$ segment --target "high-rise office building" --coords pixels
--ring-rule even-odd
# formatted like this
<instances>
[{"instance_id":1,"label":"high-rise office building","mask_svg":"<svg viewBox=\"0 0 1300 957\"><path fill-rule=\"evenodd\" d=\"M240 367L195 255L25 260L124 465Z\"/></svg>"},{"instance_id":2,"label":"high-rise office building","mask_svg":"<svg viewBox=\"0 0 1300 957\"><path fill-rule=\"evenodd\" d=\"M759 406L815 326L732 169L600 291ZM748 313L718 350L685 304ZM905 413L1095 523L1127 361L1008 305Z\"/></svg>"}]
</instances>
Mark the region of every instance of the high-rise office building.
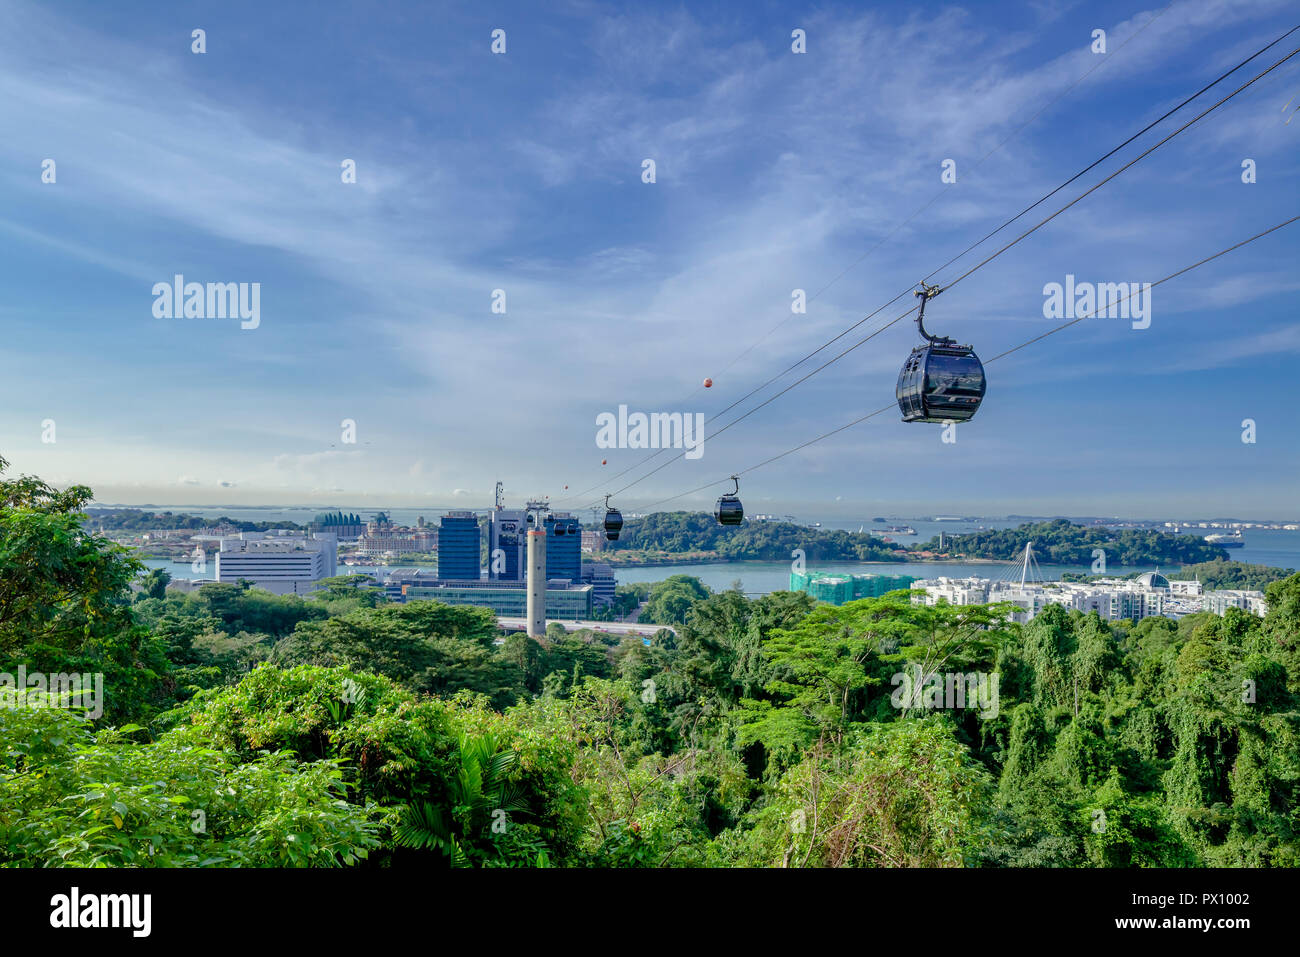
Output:
<instances>
[{"instance_id":1,"label":"high-rise office building","mask_svg":"<svg viewBox=\"0 0 1300 957\"><path fill-rule=\"evenodd\" d=\"M488 567L489 579L501 581L521 581L525 578L527 515L523 509L494 509L489 515L488 537L489 541Z\"/></svg>"},{"instance_id":2,"label":"high-rise office building","mask_svg":"<svg viewBox=\"0 0 1300 957\"><path fill-rule=\"evenodd\" d=\"M569 513L558 512L547 515L544 520L546 535L546 573L549 580L564 579L574 584L580 584L582 580L581 559L581 523Z\"/></svg>"},{"instance_id":3,"label":"high-rise office building","mask_svg":"<svg viewBox=\"0 0 1300 957\"><path fill-rule=\"evenodd\" d=\"M480 576L480 532L477 516L470 510L453 510L441 518L438 536L438 578L445 580L478 580Z\"/></svg>"}]
</instances>

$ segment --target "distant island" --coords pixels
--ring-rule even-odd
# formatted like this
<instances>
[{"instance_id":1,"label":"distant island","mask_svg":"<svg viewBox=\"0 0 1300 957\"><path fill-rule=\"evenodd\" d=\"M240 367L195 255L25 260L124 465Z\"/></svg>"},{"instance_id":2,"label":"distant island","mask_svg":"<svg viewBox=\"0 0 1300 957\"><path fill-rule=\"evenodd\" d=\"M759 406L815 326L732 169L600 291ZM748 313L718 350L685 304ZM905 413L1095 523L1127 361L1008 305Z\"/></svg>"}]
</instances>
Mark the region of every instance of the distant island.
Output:
<instances>
[{"instance_id":1,"label":"distant island","mask_svg":"<svg viewBox=\"0 0 1300 957\"><path fill-rule=\"evenodd\" d=\"M1062 519L1023 524L1014 529L988 530L944 537L942 549L938 538L904 547L865 533L812 528L788 523L748 523L734 530L719 527L710 514L694 512L656 513L626 522L620 541L607 543L604 557L613 564L642 564L673 558L692 561L763 560L772 561L789 560L795 549L803 549L807 561L907 562L945 560L990 561L1015 561L1022 557L1026 543L1033 541L1035 559L1042 564L1091 565L1095 549L1105 550L1107 563L1113 566L1159 565L1169 567L1227 560L1227 552L1195 535L1176 536L1153 529L1113 529L1101 526L1084 526Z\"/></svg>"},{"instance_id":2,"label":"distant island","mask_svg":"<svg viewBox=\"0 0 1300 957\"><path fill-rule=\"evenodd\" d=\"M267 531L277 529L302 530L304 526L288 520L268 521L247 521L224 517L212 518L168 511L157 512L134 509L92 508L85 509L88 520L87 524L97 529L101 528L105 531L135 531L144 532L160 529L197 531L222 525L232 526L241 531Z\"/></svg>"},{"instance_id":3,"label":"distant island","mask_svg":"<svg viewBox=\"0 0 1300 957\"><path fill-rule=\"evenodd\" d=\"M1186 565L1228 560L1226 549L1208 543L1198 535L1177 536L1151 529L1113 529L1102 526L1084 526L1062 519L1021 525L1011 529L990 529L967 534L945 536L942 551L952 558L982 559L1012 561L1022 557L1027 543L1034 542L1033 553L1038 563L1088 565L1094 561L1094 549L1105 551L1107 564L1114 566L1163 565ZM937 535L927 543L908 546L912 550L926 552L941 551Z\"/></svg>"},{"instance_id":4,"label":"distant island","mask_svg":"<svg viewBox=\"0 0 1300 957\"><path fill-rule=\"evenodd\" d=\"M795 549L802 549L808 561L855 561L898 562L910 560L900 547L869 534L809 527L785 522L748 522L735 529L720 527L710 513L676 511L652 513L642 518L626 520L620 540L606 543L601 559L616 564L635 564L670 556L698 561L722 560L789 561Z\"/></svg>"}]
</instances>

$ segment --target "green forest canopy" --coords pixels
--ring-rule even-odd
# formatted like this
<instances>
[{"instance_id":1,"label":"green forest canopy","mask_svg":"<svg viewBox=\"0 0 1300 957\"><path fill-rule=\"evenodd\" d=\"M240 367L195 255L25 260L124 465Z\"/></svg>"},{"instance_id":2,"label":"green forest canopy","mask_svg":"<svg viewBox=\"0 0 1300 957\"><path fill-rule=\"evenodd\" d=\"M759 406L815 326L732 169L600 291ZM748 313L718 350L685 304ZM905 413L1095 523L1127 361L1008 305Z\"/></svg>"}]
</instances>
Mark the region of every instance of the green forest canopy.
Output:
<instances>
[{"instance_id":1,"label":"green forest canopy","mask_svg":"<svg viewBox=\"0 0 1300 957\"><path fill-rule=\"evenodd\" d=\"M1292 569L1283 569L1262 565L1217 559L1211 561L1188 565L1168 576L1172 579L1200 581L1206 590L1230 589L1261 590L1270 583L1283 580L1296 572Z\"/></svg>"},{"instance_id":2,"label":"green forest canopy","mask_svg":"<svg viewBox=\"0 0 1300 957\"><path fill-rule=\"evenodd\" d=\"M318 597L277 596L235 585L207 586L194 595L133 596L129 586L140 569L128 552L85 530L80 516L91 490L0 477L0 670L103 672L107 706L98 721L26 693L21 707L0 708L0 866L871 866L1300 866L1300 574L1268 585L1266 619L1236 611L1117 623L1051 606L1025 627L1007 622L998 607L913 605L904 592L833 607L787 591L750 600L735 590L712 594L688 578L657 584L662 613L682 622L646 643L579 633L539 643L519 633L500 638L487 611L425 602L389 606L378 593L341 578ZM919 668L926 675L997 679L997 713L951 705L951 684L898 706L898 677Z\"/></svg>"}]
</instances>

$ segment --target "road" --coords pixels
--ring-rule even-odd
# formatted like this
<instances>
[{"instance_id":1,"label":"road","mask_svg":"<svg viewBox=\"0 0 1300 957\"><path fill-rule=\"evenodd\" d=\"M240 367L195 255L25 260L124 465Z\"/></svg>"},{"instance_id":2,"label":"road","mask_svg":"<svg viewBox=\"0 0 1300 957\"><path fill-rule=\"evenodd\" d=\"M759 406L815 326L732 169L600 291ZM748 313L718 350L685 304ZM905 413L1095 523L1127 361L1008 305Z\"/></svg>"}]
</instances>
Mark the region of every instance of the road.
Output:
<instances>
[{"instance_id":1,"label":"road","mask_svg":"<svg viewBox=\"0 0 1300 957\"><path fill-rule=\"evenodd\" d=\"M642 637L651 637L663 628L676 634L675 630L667 626L629 622L580 621L548 619L547 625L558 622L569 632L586 629L618 635L634 635ZM523 631L526 627L526 619L520 618L498 617L498 624L502 629Z\"/></svg>"}]
</instances>

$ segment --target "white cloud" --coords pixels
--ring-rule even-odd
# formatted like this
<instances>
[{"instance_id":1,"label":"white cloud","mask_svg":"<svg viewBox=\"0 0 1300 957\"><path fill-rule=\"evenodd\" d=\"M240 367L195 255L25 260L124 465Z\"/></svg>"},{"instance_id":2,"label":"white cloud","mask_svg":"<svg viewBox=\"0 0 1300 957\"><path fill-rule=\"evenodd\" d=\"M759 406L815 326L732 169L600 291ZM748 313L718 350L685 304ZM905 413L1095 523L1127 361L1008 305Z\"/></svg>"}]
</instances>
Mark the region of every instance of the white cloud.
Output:
<instances>
[{"instance_id":1,"label":"white cloud","mask_svg":"<svg viewBox=\"0 0 1300 957\"><path fill-rule=\"evenodd\" d=\"M418 140L409 154L364 143L356 151L362 188L345 191L331 141L349 131L286 127L259 103L196 81L165 60L135 72L114 66L144 59L133 41L103 36L40 6L13 4L16 28L0 38L0 123L25 135L0 141L0 156L20 168L31 140L77 163L60 167L61 185L73 174L86 212L215 248L251 269L282 260L304 274L276 292L282 313L232 345L177 338L177 353L216 370L202 379L203 427L169 432L143 424L134 460L94 460L115 481L158 475L180 454L189 467L240 470L242 487L381 491L402 473L415 485L488 484L503 467L523 473L518 483L587 486L574 472L598 470L590 417L619 403L673 409L712 374L708 411L722 407L909 284L1134 128L1133 118L1099 111L1090 97L1109 97L1204 49L1205 33L1274 7L1201 0L1179 4L976 170L978 159L1095 64L1084 43L1072 49L1027 27L1010 31L955 6L931 16L809 14L810 54L789 55L788 33L759 39L677 12L607 16L592 30L586 66L559 75L536 111L505 127L488 171L472 143ZM940 302L945 320L1032 317L1043 278L1133 264L1182 266L1226 212L1170 200L1134 175L1140 189L1116 182ZM910 333L900 325L731 432L709 460L718 471L764 458L775 444L807 438L828 401L850 418L888 392ZM131 279L168 278L174 265L168 244L98 246L43 222L7 222L5 229ZM619 197L632 190L635 223L610 215L549 225L580 196ZM335 394L358 406L367 453L320 448L337 439ZM865 259L861 257L939 190L939 161L956 156L961 183ZM1252 283L1227 276L1188 292L1220 307L1250 301ZM691 480L681 463L637 491L672 493ZM789 313L790 288L818 291L843 272L802 317ZM288 373L316 371L332 349L352 374L293 379ZM1040 135L1059 116L1077 119L1070 143ZM1155 11L1145 11L1110 29L1113 49ZM301 292L327 299L325 313L291 314ZM506 317L488 313L489 291L502 286L510 299ZM660 183L639 183L640 159L658 158ZM739 349L786 319L778 331L732 367ZM1282 272L1264 270L1267 291L1295 289ZM1219 125L1228 144L1258 128ZM840 343L849 346L893 311Z\"/></svg>"}]
</instances>

